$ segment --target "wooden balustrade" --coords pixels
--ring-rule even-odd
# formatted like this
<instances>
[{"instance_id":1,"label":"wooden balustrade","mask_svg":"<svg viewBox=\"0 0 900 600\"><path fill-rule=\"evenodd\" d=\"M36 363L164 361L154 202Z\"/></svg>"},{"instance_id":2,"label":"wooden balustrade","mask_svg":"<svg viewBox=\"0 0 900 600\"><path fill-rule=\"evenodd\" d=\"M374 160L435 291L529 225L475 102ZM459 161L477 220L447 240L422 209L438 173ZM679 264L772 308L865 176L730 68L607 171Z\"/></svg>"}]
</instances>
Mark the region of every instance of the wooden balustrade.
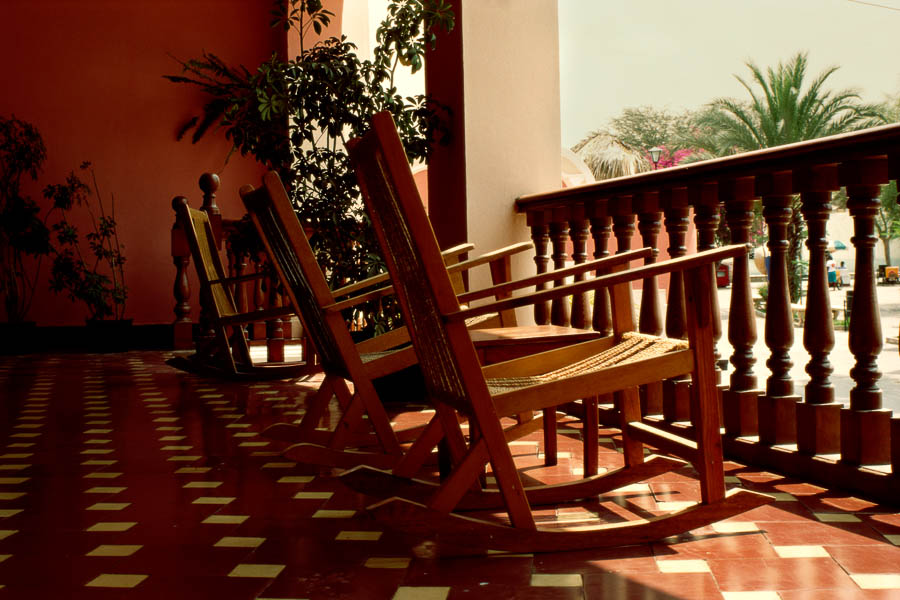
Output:
<instances>
[{"instance_id":1,"label":"wooden balustrade","mask_svg":"<svg viewBox=\"0 0 900 600\"><path fill-rule=\"evenodd\" d=\"M191 259L190 252L184 233L176 221L172 228L171 252L176 270L173 291L174 298L173 347L178 350L195 348L201 354L211 352L214 335L205 316L207 310L204 296L199 298L199 318L196 324L191 319L191 291L188 274ZM224 252L223 264L228 270L228 276L237 277L245 274L250 270L256 273L267 271L265 256L251 257L244 252L237 252L230 242L230 234L236 231L239 221L222 218L215 198L221 182L216 174L205 173L200 177L199 184L202 194L201 210L207 212L219 250ZM273 273L270 277L257 278L235 284L232 289L239 313L283 306L284 299ZM286 318L250 324L245 328L250 341L266 344L268 362L285 362L285 344L291 337L291 318ZM312 348L301 338L303 356L312 355Z\"/></svg>"},{"instance_id":2,"label":"wooden balustrade","mask_svg":"<svg viewBox=\"0 0 900 600\"><path fill-rule=\"evenodd\" d=\"M726 451L737 460L815 479L827 485L852 489L883 501L896 502L900 488L900 419L883 407L877 358L884 348L875 279L875 220L880 185L900 177L900 124L873 129L523 197L516 200L516 209L526 215L536 250L535 262L539 272L585 260L587 232L594 241L594 257L607 256L610 236L615 236L620 251L634 244L655 248L649 263L657 259L659 234L663 228L668 236L668 256L686 254L692 215L698 250L714 247L721 213L732 243L750 243L755 203L760 204L768 236L768 294L764 324L765 358L753 351L758 337L748 256L734 259L727 325L715 332L717 341L724 334L731 346L729 373L720 374ZM832 364L835 336L826 272L827 226L832 211L831 194L843 186L847 191L855 265L848 348L854 364ZM677 274L668 280L664 313L659 304L659 282L652 278L642 282L639 330L683 338L685 317L683 282ZM643 418L672 429L690 432L689 381L666 381L663 390L642 390ZM807 229L809 261L802 336L795 336L789 282L788 231L801 218ZM597 292L592 306L581 298L535 309L535 321L591 327L609 333L608 296ZM804 367L810 379L802 388L791 377L791 351L800 342L810 355ZM846 405L836 401L832 375L836 371L854 382Z\"/></svg>"}]
</instances>

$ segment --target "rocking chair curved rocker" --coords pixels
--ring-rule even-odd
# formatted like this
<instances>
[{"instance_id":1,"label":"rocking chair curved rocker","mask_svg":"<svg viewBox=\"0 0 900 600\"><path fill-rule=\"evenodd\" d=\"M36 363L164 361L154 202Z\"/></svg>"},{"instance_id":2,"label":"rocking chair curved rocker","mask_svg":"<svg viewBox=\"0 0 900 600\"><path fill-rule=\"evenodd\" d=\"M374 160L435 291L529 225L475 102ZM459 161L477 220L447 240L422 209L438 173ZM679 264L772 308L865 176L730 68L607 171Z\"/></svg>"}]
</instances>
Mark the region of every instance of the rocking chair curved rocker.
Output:
<instances>
[{"instance_id":1,"label":"rocking chair curved rocker","mask_svg":"<svg viewBox=\"0 0 900 600\"><path fill-rule=\"evenodd\" d=\"M718 415L710 299L712 263L747 252L744 246L729 247L617 272L472 308L461 307L443 267L433 233L418 196L390 113L373 116L370 132L348 145L364 197L403 312L437 416L408 454L421 453L443 435L453 455L453 471L437 485L411 479L412 473L401 466L390 472L360 466L341 475L342 480L357 491L388 498L367 509L388 526L432 541L438 552L454 553L487 551L540 552L624 545L654 540L730 517L771 501L770 497L740 489L726 491ZM508 444L522 433L518 425L504 428L501 418L574 400L614 393L623 437L625 467L612 472L552 486L524 487ZM605 287L610 290L615 335L489 366L480 364L464 320L487 311L521 306ZM681 461L663 457L644 459L643 443L691 462L698 473L701 502L672 514L570 528L538 528L531 504L567 501L596 495L683 465ZM683 272L688 310L688 341L672 340L635 333L629 282L673 271ZM641 421L637 386L690 373L695 440L688 440L656 429ZM504 512L501 519L479 518L460 510L495 507ZM478 482L488 464L497 482L497 492L484 491ZM458 423L464 417L479 434L466 441Z\"/></svg>"}]
</instances>

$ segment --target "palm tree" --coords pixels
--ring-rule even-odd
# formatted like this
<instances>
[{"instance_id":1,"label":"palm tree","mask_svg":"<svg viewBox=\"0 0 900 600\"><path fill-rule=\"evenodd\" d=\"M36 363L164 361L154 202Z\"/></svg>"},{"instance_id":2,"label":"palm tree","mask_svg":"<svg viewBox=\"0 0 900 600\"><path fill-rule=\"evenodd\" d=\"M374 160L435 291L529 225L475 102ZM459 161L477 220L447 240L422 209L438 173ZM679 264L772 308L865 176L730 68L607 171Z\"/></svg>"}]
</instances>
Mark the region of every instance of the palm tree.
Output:
<instances>
[{"instance_id":1,"label":"palm tree","mask_svg":"<svg viewBox=\"0 0 900 600\"><path fill-rule=\"evenodd\" d=\"M650 170L650 164L642 151L632 146L606 131L593 131L570 149L583 160L598 181L611 178L632 175Z\"/></svg>"},{"instance_id":2,"label":"palm tree","mask_svg":"<svg viewBox=\"0 0 900 600\"><path fill-rule=\"evenodd\" d=\"M833 66L824 70L803 90L808 63L807 54L800 52L786 63L779 62L775 68L769 67L765 73L752 61L746 63L752 74L751 83L737 75L735 77L750 94L750 101L742 101L730 98L718 98L699 117L701 146L718 156L787 144L879 125L886 121L882 107L871 104L862 104L858 91L851 89L835 91L825 89L826 80L840 67Z\"/></svg>"},{"instance_id":3,"label":"palm tree","mask_svg":"<svg viewBox=\"0 0 900 600\"><path fill-rule=\"evenodd\" d=\"M730 98L719 98L713 101L698 119L696 145L717 156L721 156L802 141L871 127L887 122L881 106L862 103L859 93L852 89L833 91L825 88L826 81L839 67L833 66L825 69L805 87L805 80L808 63L806 53L800 52L785 63L779 62L775 68L769 67L765 72L751 61L745 64L751 72L751 81L735 76L751 96L749 102ZM799 199L794 199L792 220L788 230L790 270L789 281L792 301L797 302L800 296L801 277L799 255L804 226L799 209Z\"/></svg>"}]
</instances>

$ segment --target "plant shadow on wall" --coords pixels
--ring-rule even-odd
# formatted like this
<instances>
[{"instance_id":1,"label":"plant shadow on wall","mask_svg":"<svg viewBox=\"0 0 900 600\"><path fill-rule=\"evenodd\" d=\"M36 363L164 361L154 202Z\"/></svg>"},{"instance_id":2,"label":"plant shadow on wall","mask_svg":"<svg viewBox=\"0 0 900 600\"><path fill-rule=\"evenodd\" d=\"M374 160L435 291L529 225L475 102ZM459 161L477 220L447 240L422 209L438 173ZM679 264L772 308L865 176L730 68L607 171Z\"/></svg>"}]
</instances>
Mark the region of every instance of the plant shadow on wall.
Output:
<instances>
[{"instance_id":1,"label":"plant shadow on wall","mask_svg":"<svg viewBox=\"0 0 900 600\"><path fill-rule=\"evenodd\" d=\"M127 294L124 275L124 248L119 239L115 217L115 198L111 194L109 206L103 200L94 170L89 162L85 162L79 167L83 171L89 172L91 185L85 184L74 171L69 174L64 183L49 185L44 191L45 197L53 201L54 208L62 212L62 218L52 226L56 243L51 271L50 286L53 291L66 294L71 301L83 303L89 312L88 323L106 320L123 321ZM89 252L83 249L78 229L68 218L71 210L77 205L87 212L91 229L85 236ZM92 195L97 203L91 200Z\"/></svg>"},{"instance_id":2,"label":"plant shadow on wall","mask_svg":"<svg viewBox=\"0 0 900 600\"><path fill-rule=\"evenodd\" d=\"M50 286L53 291L67 294L71 301L83 302L88 310L89 320L123 319L127 293L124 280L124 257L116 228L114 199L108 210L101 196L95 174L89 163L82 164L81 169L90 172L93 187L89 187L72 171L63 183L47 185L43 191L43 197L51 202L45 212L36 201L22 192L22 179L26 176L36 182L48 155L42 137L36 126L13 117L0 117L0 248L2 255L0 262L0 290L8 324L25 322L38 283L43 257L52 256ZM91 231L85 236L90 253L82 253L78 230L69 219L74 206L84 207L89 215ZM96 206L92 206L91 194L96 195Z\"/></svg>"},{"instance_id":3,"label":"plant shadow on wall","mask_svg":"<svg viewBox=\"0 0 900 600\"><path fill-rule=\"evenodd\" d=\"M331 37L306 46L311 34L321 35L333 15L319 0L277 0L274 4L272 26L300 36L300 54L286 61L276 54L255 68L231 67L214 54L205 52L200 58L182 61L183 75L165 77L173 82L197 85L211 97L201 113L182 127L179 138L192 130L195 143L213 128L221 128L235 151L248 155L279 174L289 193L298 217L308 232L319 263L332 287L361 280L385 270L373 231L361 203L355 174L343 144L366 131L370 115L385 110L392 112L410 161L425 160L433 143L446 140L448 111L422 95L402 97L394 81L399 67L415 73L423 67L426 48L434 46L437 30L450 31L455 18L446 0L389 0L387 17L377 30L372 60L360 60L355 45L345 37ZM364 322L370 335L394 327L399 316L394 307L374 304L347 318ZM254 257L261 247L229 240L232 247ZM253 239L245 231L251 228L246 222L239 239Z\"/></svg>"},{"instance_id":4,"label":"plant shadow on wall","mask_svg":"<svg viewBox=\"0 0 900 600\"><path fill-rule=\"evenodd\" d=\"M46 148L39 132L32 124L13 117L0 117L0 257L0 294L3 298L6 322L11 324L25 321L34 296L41 259L51 251L49 229L46 224L46 216L41 217L41 208L31 197L22 193L22 181L25 176L36 182L46 158Z\"/></svg>"}]
</instances>

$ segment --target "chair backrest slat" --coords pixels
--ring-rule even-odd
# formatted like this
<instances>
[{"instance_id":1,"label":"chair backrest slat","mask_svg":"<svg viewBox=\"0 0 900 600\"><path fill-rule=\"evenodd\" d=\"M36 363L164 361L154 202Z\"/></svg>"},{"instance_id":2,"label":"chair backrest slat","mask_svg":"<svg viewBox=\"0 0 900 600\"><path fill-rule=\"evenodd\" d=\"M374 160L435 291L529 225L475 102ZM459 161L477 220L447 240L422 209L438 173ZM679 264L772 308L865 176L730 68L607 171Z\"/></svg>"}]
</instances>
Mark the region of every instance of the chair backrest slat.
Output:
<instances>
[{"instance_id":1,"label":"chair backrest slat","mask_svg":"<svg viewBox=\"0 0 900 600\"><path fill-rule=\"evenodd\" d=\"M323 369L330 374L351 378L334 330L329 326L321 306L333 303L333 298L304 231L291 207L280 181L274 173L268 173L264 179L264 188L256 189L246 185L240 192L251 218L262 234L262 241L285 287L285 291L309 332L320 358ZM342 341L352 347L352 341L345 330L347 340Z\"/></svg>"},{"instance_id":2,"label":"chair backrest slat","mask_svg":"<svg viewBox=\"0 0 900 600\"><path fill-rule=\"evenodd\" d=\"M216 312L218 316L226 316L236 314L237 308L231 293L226 284L213 282L222 282L226 275L213 234L210 222L207 213L189 207L186 200L177 206L177 216L180 224L186 235L202 288L208 290Z\"/></svg>"},{"instance_id":3,"label":"chair backrest slat","mask_svg":"<svg viewBox=\"0 0 900 600\"><path fill-rule=\"evenodd\" d=\"M466 378L467 373L480 372L480 364L464 323L447 323L441 316L458 310L459 306L453 286L442 259L437 242L414 183L406 156L389 113L382 113L373 117L373 129L349 145L349 150L355 164L369 213L385 253L385 259L413 341L429 394L433 400L447 404L464 413L471 414L472 386L482 386L480 397L486 397L484 379Z\"/></svg>"}]
</instances>

